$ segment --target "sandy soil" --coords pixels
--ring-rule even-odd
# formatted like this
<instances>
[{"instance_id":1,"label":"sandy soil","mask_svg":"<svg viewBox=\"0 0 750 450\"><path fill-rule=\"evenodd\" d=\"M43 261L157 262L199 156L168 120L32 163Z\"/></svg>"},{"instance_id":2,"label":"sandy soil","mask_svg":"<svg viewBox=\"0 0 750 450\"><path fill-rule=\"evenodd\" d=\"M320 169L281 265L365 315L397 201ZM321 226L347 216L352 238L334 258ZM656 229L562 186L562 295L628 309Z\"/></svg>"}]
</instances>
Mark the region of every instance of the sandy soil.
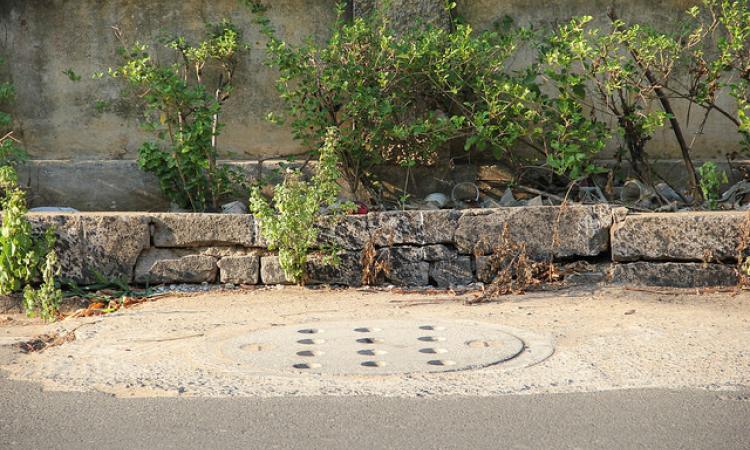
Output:
<instances>
[{"instance_id":1,"label":"sandy soil","mask_svg":"<svg viewBox=\"0 0 750 450\"><path fill-rule=\"evenodd\" d=\"M538 293L509 297L498 303L464 306L464 298L447 295L412 295L360 290L310 290L287 288L276 290L216 293L187 297L171 297L100 318L74 319L51 325L19 320L18 316L0 316L0 345L6 345L5 357L0 356L0 363L11 379L38 381L48 390L103 391L119 396L196 396L200 397L314 395L381 395L385 396L496 395L527 393L589 392L633 388L696 388L718 390L747 389L750 385L750 295L683 291L636 291L611 288ZM339 376L249 371L221 351L223 343L244 333L273 326L344 320L361 321L365 319L468 320L497 324L512 330L527 343L529 352L510 362L480 370L453 373L370 376ZM75 330L76 340L32 355L9 354L7 346L41 332Z\"/></svg>"}]
</instances>

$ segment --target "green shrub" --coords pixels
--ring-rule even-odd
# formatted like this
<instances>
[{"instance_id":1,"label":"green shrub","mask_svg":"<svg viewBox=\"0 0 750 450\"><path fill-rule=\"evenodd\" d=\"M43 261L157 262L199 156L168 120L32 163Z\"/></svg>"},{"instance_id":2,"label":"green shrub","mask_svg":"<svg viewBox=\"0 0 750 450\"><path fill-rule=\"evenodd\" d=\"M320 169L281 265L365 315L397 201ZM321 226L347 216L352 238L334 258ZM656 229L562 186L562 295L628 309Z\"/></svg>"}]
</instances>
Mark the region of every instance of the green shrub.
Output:
<instances>
[{"instance_id":1,"label":"green shrub","mask_svg":"<svg viewBox=\"0 0 750 450\"><path fill-rule=\"evenodd\" d=\"M144 170L157 175L163 193L176 205L195 211L218 210L223 197L232 192L233 184L242 180L239 174L227 167L218 165L218 137L223 126L220 120L223 104L230 97L239 55L246 47L237 28L227 20L210 27L207 39L195 46L189 45L184 37L169 39L165 45L177 53L176 63L162 66L150 55L148 46L140 43L130 46L125 45L121 52L123 60L120 66L110 70L111 77L124 79L146 105L145 128L157 134L159 141L144 143L139 152L139 164ZM209 86L209 81L215 81L214 85Z\"/></svg>"},{"instance_id":2,"label":"green shrub","mask_svg":"<svg viewBox=\"0 0 750 450\"><path fill-rule=\"evenodd\" d=\"M469 25L458 23L453 31L429 26L415 28L398 33L392 30L385 14L377 9L370 17L358 17L352 23L343 19L344 6L339 5L339 16L330 39L321 46L310 40L298 48L279 39L257 2L251 2L267 38L268 63L280 72L277 88L285 105L284 115L272 119L290 124L295 137L312 149L319 146L328 128L333 126L340 130L340 141L337 148L344 176L355 192L378 199L377 182L372 173L373 167L386 163L410 167L416 164L434 164L439 158L439 150L457 141L469 152L486 153L511 160L519 158L512 150L518 146L530 147L557 172L576 178L599 171L590 161L604 146L606 129L588 116L581 105L571 100L573 93L567 85L551 96L541 89L537 63L515 71L510 64L523 48L528 47L535 36L531 31L515 28L507 21L494 30L477 33Z\"/></svg>"},{"instance_id":3,"label":"green shrub","mask_svg":"<svg viewBox=\"0 0 750 450\"><path fill-rule=\"evenodd\" d=\"M703 0L702 8L697 6L690 9L688 13L693 22L692 33L694 43L691 47L690 58L690 81L686 87L675 89L674 93L703 107L706 111L701 128L705 125L709 114L718 113L735 125L740 133L745 151L750 151L750 0ZM736 110L727 110L718 100L726 95L734 99Z\"/></svg>"},{"instance_id":4,"label":"green shrub","mask_svg":"<svg viewBox=\"0 0 750 450\"><path fill-rule=\"evenodd\" d=\"M336 207L337 197L340 189L337 182L341 175L337 167L338 161L336 149L338 141L338 134L336 128L330 128L320 152L319 162L316 173L308 183L300 170L291 170L286 174L283 182L275 188L272 204L263 195L259 186L251 190L250 209L259 222L262 235L267 242L269 250L278 250L280 265L289 281L303 285L306 281L306 265L308 255L318 242L318 226L325 223L330 224L338 218L347 205ZM326 264L337 264L336 249L330 246L324 250ZM321 214L321 209L329 210L326 215Z\"/></svg>"}]
</instances>

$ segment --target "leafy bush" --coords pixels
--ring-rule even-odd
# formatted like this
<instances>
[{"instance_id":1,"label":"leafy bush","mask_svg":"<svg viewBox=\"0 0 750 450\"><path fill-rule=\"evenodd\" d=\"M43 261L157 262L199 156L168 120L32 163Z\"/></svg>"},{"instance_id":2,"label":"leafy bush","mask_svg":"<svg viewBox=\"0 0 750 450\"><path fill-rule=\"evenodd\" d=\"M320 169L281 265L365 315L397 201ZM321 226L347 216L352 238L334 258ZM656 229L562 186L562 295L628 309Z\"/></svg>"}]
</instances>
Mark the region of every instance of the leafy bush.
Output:
<instances>
[{"instance_id":1,"label":"leafy bush","mask_svg":"<svg viewBox=\"0 0 750 450\"><path fill-rule=\"evenodd\" d=\"M688 99L704 108L705 114L702 124L705 125L709 115L715 111L735 125L742 137L745 151L750 151L750 0L704 0L702 8L696 6L687 11L693 22L692 33L697 43L691 48L690 58L690 79L688 84L673 90L676 95ZM735 100L736 112L724 109L717 100L726 94Z\"/></svg>"},{"instance_id":2,"label":"leafy bush","mask_svg":"<svg viewBox=\"0 0 750 450\"><path fill-rule=\"evenodd\" d=\"M229 168L217 164L219 135L223 126L219 119L223 105L230 96L239 54L246 48L241 39L241 34L233 24L225 20L219 24L210 26L207 39L195 46L189 45L184 37L169 39L165 45L176 52L176 63L169 65L160 65L149 53L149 46L140 43L130 46L125 45L121 52L123 60L120 66L110 70L111 77L124 79L145 103L145 128L158 134L159 142L147 142L139 149L139 164L144 170L157 176L164 194L178 206L196 211L218 210L223 197L232 191L233 183L240 181L239 175ZM209 81L215 81L214 85L209 88Z\"/></svg>"},{"instance_id":3,"label":"leafy bush","mask_svg":"<svg viewBox=\"0 0 750 450\"><path fill-rule=\"evenodd\" d=\"M278 39L258 2L250 2L268 39L267 48L269 64L280 71L277 88L287 110L282 117L271 116L278 122L288 122L296 138L316 149L329 127L338 127L341 137L337 148L345 178L356 193L363 186L363 193L377 199L377 183L371 169L385 162L406 167L437 162L439 149L457 141L468 151L489 152L498 158L514 159L513 148L522 144L536 150L555 171L576 178L599 171L590 161L604 146L606 129L588 116L577 102L571 101L572 92L565 85L552 97L542 92L535 64L520 70L510 70L510 62L534 35L529 30L513 28L509 22L499 25L495 30L477 33L469 25L458 23L454 30L425 26L397 33L392 30L386 14L377 10L369 17L359 17L350 23L343 19L344 6L339 5L339 18L327 43L320 47L311 41L297 48Z\"/></svg>"},{"instance_id":4,"label":"leafy bush","mask_svg":"<svg viewBox=\"0 0 750 450\"><path fill-rule=\"evenodd\" d=\"M17 185L17 178L14 169L9 166L0 167L0 188L4 193L1 203L3 213L0 234L1 238L0 243L0 295L6 295L21 290L24 284L29 283L35 274L40 254L42 254L42 250L34 240L31 233L31 226L25 217L27 211L25 194Z\"/></svg>"},{"instance_id":5,"label":"leafy bush","mask_svg":"<svg viewBox=\"0 0 750 450\"><path fill-rule=\"evenodd\" d=\"M259 186L251 190L250 209L259 221L261 232L268 244L269 250L278 250L280 264L288 280L297 283L304 284L306 280L306 266L308 254L318 241L318 226L323 222L331 222L337 219L345 206L337 208L336 205L339 188L337 181L341 175L337 167L338 162L336 148L338 144L338 134L336 128L330 128L321 151L317 171L310 182L304 181L301 170L288 171L281 185L275 187L272 204L263 195ZM326 257L324 262L337 265L336 248L330 247L324 251ZM321 208L328 209L328 215L321 215Z\"/></svg>"},{"instance_id":6,"label":"leafy bush","mask_svg":"<svg viewBox=\"0 0 750 450\"><path fill-rule=\"evenodd\" d=\"M674 75L675 68L682 58L685 48L693 44L691 40L659 32L637 24L629 25L617 18L614 12L610 11L611 26L606 30L591 27L592 16L578 17L561 27L549 39L545 50L546 76L560 84L569 86L577 95L575 100L595 114L613 116L617 123L617 133L621 136L632 167L637 176L649 185L654 184L646 153L646 143L651 140L655 132L669 122L682 151L691 189L696 196L700 194L697 190L697 177L680 124L675 118L670 101L670 96L665 89Z\"/></svg>"}]
</instances>

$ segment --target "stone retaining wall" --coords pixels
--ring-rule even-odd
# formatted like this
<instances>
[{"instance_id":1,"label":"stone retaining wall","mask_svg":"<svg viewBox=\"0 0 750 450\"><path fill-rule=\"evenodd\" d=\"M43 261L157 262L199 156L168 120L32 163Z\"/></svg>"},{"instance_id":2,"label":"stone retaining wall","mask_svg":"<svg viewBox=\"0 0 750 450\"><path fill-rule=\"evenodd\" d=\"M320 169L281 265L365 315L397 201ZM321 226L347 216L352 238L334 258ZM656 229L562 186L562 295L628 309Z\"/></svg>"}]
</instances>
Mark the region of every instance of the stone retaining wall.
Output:
<instances>
[{"instance_id":1,"label":"stone retaining wall","mask_svg":"<svg viewBox=\"0 0 750 450\"><path fill-rule=\"evenodd\" d=\"M327 267L317 256L311 256L307 264L312 284L336 284L357 286L362 283L363 251L369 244L377 257L388 262L391 269L378 280L382 284L446 287L493 281L484 268L506 225L513 242L526 242L531 258L553 256L562 264L585 261L595 277L576 277L585 280L606 280L617 283L691 287L737 283L736 265L739 247L745 233L747 215L743 213L693 213L628 215L626 210L596 204L591 206L502 208L498 209L388 212L346 217L334 227L322 227L320 242L333 242L340 248L342 262L338 268ZM30 214L30 219L37 230L50 226L56 227L64 276L83 284L95 282L100 275L142 285L181 283L283 284L287 282L276 256L267 250L256 221L251 215L91 213L87 214Z\"/></svg>"}]
</instances>

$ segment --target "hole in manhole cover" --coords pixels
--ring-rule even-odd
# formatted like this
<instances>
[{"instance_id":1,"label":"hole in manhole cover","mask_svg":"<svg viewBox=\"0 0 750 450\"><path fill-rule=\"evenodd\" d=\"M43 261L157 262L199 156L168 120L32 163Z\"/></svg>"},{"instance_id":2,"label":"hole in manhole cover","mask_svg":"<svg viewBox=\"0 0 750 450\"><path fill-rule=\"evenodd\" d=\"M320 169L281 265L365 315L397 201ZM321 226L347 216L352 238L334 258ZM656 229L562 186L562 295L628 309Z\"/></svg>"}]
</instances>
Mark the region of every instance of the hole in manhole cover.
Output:
<instances>
[{"instance_id":1,"label":"hole in manhole cover","mask_svg":"<svg viewBox=\"0 0 750 450\"><path fill-rule=\"evenodd\" d=\"M358 328L354 329L355 332L362 333L368 333L379 332L383 330L379 328L369 327L360 327L362 328Z\"/></svg>"},{"instance_id":2,"label":"hole in manhole cover","mask_svg":"<svg viewBox=\"0 0 750 450\"><path fill-rule=\"evenodd\" d=\"M362 366L369 367L383 367L387 366L387 362L383 361L366 361L362 363Z\"/></svg>"},{"instance_id":3,"label":"hole in manhole cover","mask_svg":"<svg viewBox=\"0 0 750 450\"><path fill-rule=\"evenodd\" d=\"M299 333L304 334L316 334L321 333L324 331L320 329L310 328L306 328L298 331Z\"/></svg>"},{"instance_id":4,"label":"hole in manhole cover","mask_svg":"<svg viewBox=\"0 0 750 450\"><path fill-rule=\"evenodd\" d=\"M304 350L306 351L301 351L297 352L298 357L299 356L306 357L317 357L322 356L326 353L325 352L316 350Z\"/></svg>"},{"instance_id":5,"label":"hole in manhole cover","mask_svg":"<svg viewBox=\"0 0 750 450\"><path fill-rule=\"evenodd\" d=\"M369 323L353 326L351 322L333 322L277 327L255 331L226 340L221 347L221 354L237 361L237 366L244 370L268 372L309 373L337 375L364 375L456 371L477 369L502 363L525 353L526 345L522 339L498 326L473 322L453 321L436 321L432 322L401 320L374 320ZM325 330L325 338L300 338L300 333L315 335ZM378 336L365 336L361 334L375 332Z\"/></svg>"},{"instance_id":6,"label":"hole in manhole cover","mask_svg":"<svg viewBox=\"0 0 750 450\"><path fill-rule=\"evenodd\" d=\"M362 350L358 351L358 354L368 356L378 356L387 354L389 352L382 350L377 350L372 349L368 350Z\"/></svg>"},{"instance_id":7,"label":"hole in manhole cover","mask_svg":"<svg viewBox=\"0 0 750 450\"><path fill-rule=\"evenodd\" d=\"M325 343L326 341L322 339L302 339L297 341L299 344L306 345L320 345Z\"/></svg>"}]
</instances>

